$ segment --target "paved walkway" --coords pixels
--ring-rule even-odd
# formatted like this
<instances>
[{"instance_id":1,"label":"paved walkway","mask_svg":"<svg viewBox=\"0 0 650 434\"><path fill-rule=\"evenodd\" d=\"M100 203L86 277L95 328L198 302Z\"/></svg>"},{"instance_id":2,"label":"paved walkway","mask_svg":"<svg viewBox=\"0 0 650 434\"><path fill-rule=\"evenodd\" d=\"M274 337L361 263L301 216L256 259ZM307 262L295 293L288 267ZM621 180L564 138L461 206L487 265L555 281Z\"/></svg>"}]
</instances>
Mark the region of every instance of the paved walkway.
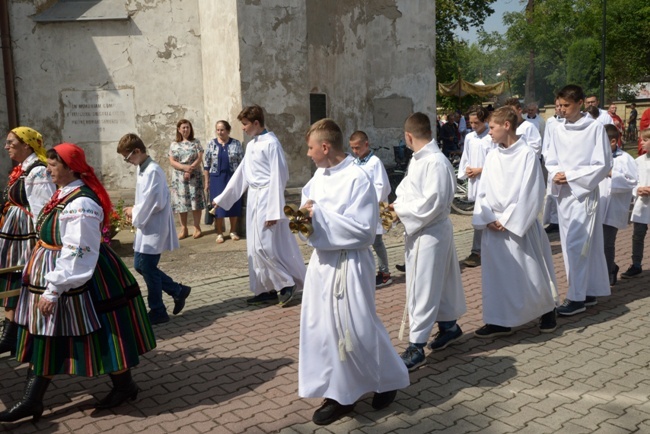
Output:
<instances>
[{"instance_id":1,"label":"paved walkway","mask_svg":"<svg viewBox=\"0 0 650 434\"><path fill-rule=\"evenodd\" d=\"M108 378L56 378L46 395L44 416L38 423L26 422L1 427L14 433L255 433L468 433L614 433L650 432L650 330L648 326L650 273L615 285L612 296L603 299L585 314L560 319L557 332L541 335L534 323L518 328L514 336L493 340L480 340L471 335L481 324L480 268L462 270L469 312L459 320L465 334L460 343L428 356L428 364L411 375L412 386L399 392L395 403L383 411L373 411L367 396L358 403L354 412L328 427L318 427L309 420L321 400L298 398L297 391L299 304L284 309L274 306L262 308L247 307L244 300L249 296L247 276L227 272L207 279L198 274L189 282L194 288L184 312L169 323L156 327L159 348L145 356L133 375L142 389L137 400L112 411L94 412L91 405L109 390ZM405 294L404 275L397 274L393 285L377 292L377 308L399 352L407 345L397 340ZM1 360L0 410L21 397L27 367L5 357ZM630 264L631 229L619 232L617 251L621 272ZM565 274L557 235L551 236L560 292L566 294ZM462 230L455 235L460 258L467 256L473 231ZM391 264L402 262L403 246L396 244L388 247ZM191 260L209 263L210 255L199 255Z\"/></svg>"}]
</instances>

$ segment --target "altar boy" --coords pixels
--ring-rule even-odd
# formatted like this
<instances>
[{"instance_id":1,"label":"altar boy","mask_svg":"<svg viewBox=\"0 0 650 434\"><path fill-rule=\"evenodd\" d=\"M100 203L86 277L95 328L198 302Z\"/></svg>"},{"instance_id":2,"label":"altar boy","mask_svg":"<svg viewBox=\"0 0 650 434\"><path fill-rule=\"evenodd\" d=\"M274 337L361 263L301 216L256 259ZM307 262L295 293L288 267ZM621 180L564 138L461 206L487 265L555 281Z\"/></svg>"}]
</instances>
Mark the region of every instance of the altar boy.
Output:
<instances>
[{"instance_id":1,"label":"altar boy","mask_svg":"<svg viewBox=\"0 0 650 434\"><path fill-rule=\"evenodd\" d=\"M482 297L484 326L474 332L480 339L513 334L512 328L541 317L539 324L541 332L552 332L557 328L555 307L558 297L550 243L538 219L543 203L545 187L540 163L534 150L516 133L517 113L509 106L498 109L491 114L489 123L491 139L499 146L486 157L478 192L472 222L475 228L482 230L483 267L482 272Z\"/></svg>"},{"instance_id":2,"label":"altar boy","mask_svg":"<svg viewBox=\"0 0 650 434\"><path fill-rule=\"evenodd\" d=\"M406 283L407 299L405 308L410 320L409 346L400 357L411 372L425 363L424 349L435 323L438 323L439 332L429 346L433 350L441 350L461 336L462 331L455 321L466 311L466 306L458 261L453 238L453 227L449 216L456 186L456 178L452 166L432 138L431 124L428 116L422 113L414 113L405 122L405 143L414 153L406 176L396 189L397 198L392 206L405 228Z\"/></svg>"},{"instance_id":3,"label":"altar boy","mask_svg":"<svg viewBox=\"0 0 650 434\"><path fill-rule=\"evenodd\" d=\"M308 155L314 162L318 169L302 191L302 205L309 210L314 233L307 240L314 249L307 270L302 302L299 355L299 396L310 398L321 397L326 399L313 416L313 422L319 425L328 425L353 409L356 401L364 394L374 392L372 405L376 410L386 407L396 398L396 391L409 385L408 373L392 346L388 334L376 313L374 283L375 262L370 247L374 241L379 211L378 203L373 182L360 166L354 164L354 158L344 153L342 131L332 119L322 119L311 126L307 134Z\"/></svg>"}]
</instances>

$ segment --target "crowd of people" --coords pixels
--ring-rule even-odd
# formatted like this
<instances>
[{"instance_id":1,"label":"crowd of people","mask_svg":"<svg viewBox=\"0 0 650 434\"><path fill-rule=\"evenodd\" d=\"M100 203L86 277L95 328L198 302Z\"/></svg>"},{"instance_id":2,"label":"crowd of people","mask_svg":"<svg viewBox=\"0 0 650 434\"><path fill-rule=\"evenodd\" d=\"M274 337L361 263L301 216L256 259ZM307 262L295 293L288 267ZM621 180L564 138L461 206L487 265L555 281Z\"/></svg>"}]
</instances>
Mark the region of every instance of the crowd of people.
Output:
<instances>
[{"instance_id":1,"label":"crowd of people","mask_svg":"<svg viewBox=\"0 0 650 434\"><path fill-rule=\"evenodd\" d=\"M282 145L273 132L266 130L263 109L256 105L245 107L237 117L250 141L244 150L240 142L230 137L231 125L223 119L215 124L215 136L204 151L188 119L179 120L169 154L172 176L171 188L161 167L149 156L142 140L135 134L125 134L116 147L125 162L136 166L135 204L123 211L136 230L134 267L147 285L147 312L137 281L102 238L112 210L111 200L78 146L66 142L46 151L40 133L23 126L10 131L4 148L17 164L9 179L0 226L0 264L7 272L0 276L0 291L18 295L4 297L5 317L0 352L9 352L30 366L23 398L0 414L3 423L42 415L44 394L55 375L110 376L114 388L96 404L98 409L112 408L137 397L139 389L129 371L156 344L152 326L169 321L162 292L172 297L174 316L183 310L192 288L176 282L157 267L163 251L179 248L179 239L188 238L187 213L193 212L194 238L201 237L201 212L207 208L214 220L218 245L224 242L225 217L230 218L230 239L236 241L243 194L247 192L246 215L250 305L277 304L286 308L302 290L298 395L325 398L312 417L315 424L328 425L352 410L362 394L373 393L372 407L379 410L393 403L399 389L409 386L409 373L426 363L425 349L440 351L464 335L458 321L467 310L450 215L457 179L468 179L468 197L476 202L472 222L475 229L470 255L461 262L468 266L482 266L483 326L473 333L478 339L512 335L513 328L535 320L544 334L557 329L556 315L577 315L609 293L619 274L613 251L618 229L626 226L631 200L635 196L632 266L620 276L628 279L641 273L644 240L650 218L650 157L641 154L635 161L619 147L622 126L577 86L569 85L557 92L556 115L544 123L535 104L523 108L518 99L509 99L499 109L471 108L461 142L455 116L448 120L439 147L428 115L418 112L409 116L404 123L404 141L413 154L407 174L397 188L394 203L386 203L390 188L383 164L372 151L367 133L355 130L347 141L352 155L346 153L343 132L332 118L315 122L305 136L307 155L317 167L312 179L303 187L300 207L314 231L299 236L314 249L307 268L285 214L284 192L289 175ZM399 355L375 310L375 289L392 284L379 210L382 205L404 228L406 295L400 340L408 327L408 347ZM549 240L538 217L544 208L544 222L558 225L569 289L565 301L560 302ZM640 132L643 149L650 152L650 128ZM448 157L455 152L462 154L457 176ZM180 214L181 231L177 233L173 213ZM377 268L370 246L379 260Z\"/></svg>"}]
</instances>

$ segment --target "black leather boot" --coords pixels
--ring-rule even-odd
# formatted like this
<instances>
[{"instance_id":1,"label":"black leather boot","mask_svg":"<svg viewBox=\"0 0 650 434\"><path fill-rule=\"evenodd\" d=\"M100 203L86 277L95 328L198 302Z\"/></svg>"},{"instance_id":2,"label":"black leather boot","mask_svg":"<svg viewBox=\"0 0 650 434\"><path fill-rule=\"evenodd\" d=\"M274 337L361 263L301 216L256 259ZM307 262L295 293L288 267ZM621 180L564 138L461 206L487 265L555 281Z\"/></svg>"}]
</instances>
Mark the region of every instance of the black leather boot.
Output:
<instances>
[{"instance_id":1,"label":"black leather boot","mask_svg":"<svg viewBox=\"0 0 650 434\"><path fill-rule=\"evenodd\" d=\"M4 320L3 331L0 337L0 355L9 351L13 357L16 352L18 325L14 322L6 318Z\"/></svg>"},{"instance_id":2,"label":"black leather boot","mask_svg":"<svg viewBox=\"0 0 650 434\"><path fill-rule=\"evenodd\" d=\"M39 421L44 409L43 404L43 398L51 380L45 377L37 376L30 370L27 377L27 382L23 398L10 409L0 413L0 422L13 422L32 415L34 421Z\"/></svg>"},{"instance_id":3,"label":"black leather boot","mask_svg":"<svg viewBox=\"0 0 650 434\"><path fill-rule=\"evenodd\" d=\"M130 369L125 372L117 375L109 374L110 377L113 383L113 387L109 394L101 400L98 403L95 407L97 409L107 409L116 407L128 400L135 400L139 391L138 387L132 378Z\"/></svg>"}]
</instances>

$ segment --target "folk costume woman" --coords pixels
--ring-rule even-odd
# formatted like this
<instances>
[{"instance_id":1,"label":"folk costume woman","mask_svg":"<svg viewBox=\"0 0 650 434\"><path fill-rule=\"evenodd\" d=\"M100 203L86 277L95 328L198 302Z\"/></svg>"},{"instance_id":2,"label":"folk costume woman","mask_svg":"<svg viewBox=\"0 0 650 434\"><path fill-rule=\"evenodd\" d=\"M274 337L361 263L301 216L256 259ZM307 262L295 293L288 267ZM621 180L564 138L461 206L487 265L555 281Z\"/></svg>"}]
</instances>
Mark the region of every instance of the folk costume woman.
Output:
<instances>
[{"instance_id":1,"label":"folk costume woman","mask_svg":"<svg viewBox=\"0 0 650 434\"><path fill-rule=\"evenodd\" d=\"M24 266L28 260L36 241L35 221L40 211L50 198L56 189L46 170L46 157L41 134L29 127L18 127L9 132L5 145L9 157L18 164L11 173L3 197L2 213L0 219L0 268L10 268ZM8 352L15 353L18 326L14 321L14 314L18 299L17 295L0 300L5 310L5 315L3 331L0 337L0 354ZM21 289L21 270L0 274L0 293Z\"/></svg>"},{"instance_id":2,"label":"folk costume woman","mask_svg":"<svg viewBox=\"0 0 650 434\"><path fill-rule=\"evenodd\" d=\"M132 379L130 368L139 364L139 356L155 348L155 340L137 282L116 254L102 240L102 225L107 225L111 208L110 198L86 161L83 150L75 145L64 143L47 152L48 170L59 189L41 212L37 224L39 240L23 273L23 286L16 312L16 321L19 325L17 355L17 361L30 363L25 394L10 410L0 413L0 421L15 421L31 415L36 421L43 413L43 396L53 376L63 374L90 376L109 374L113 383L112 391L97 404L95 408L112 408L137 397L139 389Z\"/></svg>"}]
</instances>

